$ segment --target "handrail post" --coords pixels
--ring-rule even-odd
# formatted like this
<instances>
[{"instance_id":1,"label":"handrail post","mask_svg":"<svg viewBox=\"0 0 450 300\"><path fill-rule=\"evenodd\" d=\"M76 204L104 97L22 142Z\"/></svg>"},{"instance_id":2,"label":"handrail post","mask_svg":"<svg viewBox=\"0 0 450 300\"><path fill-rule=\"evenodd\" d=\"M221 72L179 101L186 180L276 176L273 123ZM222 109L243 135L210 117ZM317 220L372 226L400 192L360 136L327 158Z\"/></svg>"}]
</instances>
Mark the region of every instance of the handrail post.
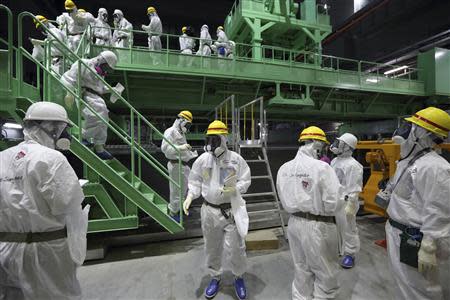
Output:
<instances>
[{"instance_id":1,"label":"handrail post","mask_svg":"<svg viewBox=\"0 0 450 300\"><path fill-rule=\"evenodd\" d=\"M134 116L134 112L131 108L130 113L130 127L131 143L131 147L130 151L131 155L131 182L134 188L135 178L135 136Z\"/></svg>"},{"instance_id":2,"label":"handrail post","mask_svg":"<svg viewBox=\"0 0 450 300\"><path fill-rule=\"evenodd\" d=\"M13 24L12 13L10 9L6 6L2 4L0 4L0 8L5 10L7 14L8 38L7 37L8 45L8 72L9 76L7 76L7 82L8 90L12 90L12 86L11 79L13 75L12 73L13 69Z\"/></svg>"}]
</instances>

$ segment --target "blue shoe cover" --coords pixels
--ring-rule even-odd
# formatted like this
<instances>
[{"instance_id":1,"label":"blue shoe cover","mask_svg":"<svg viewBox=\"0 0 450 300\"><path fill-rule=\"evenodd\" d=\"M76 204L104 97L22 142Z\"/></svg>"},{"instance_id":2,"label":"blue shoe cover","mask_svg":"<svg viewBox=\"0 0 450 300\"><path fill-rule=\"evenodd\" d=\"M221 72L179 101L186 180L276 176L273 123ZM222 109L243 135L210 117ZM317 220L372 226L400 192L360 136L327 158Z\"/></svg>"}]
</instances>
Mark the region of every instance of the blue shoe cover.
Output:
<instances>
[{"instance_id":1,"label":"blue shoe cover","mask_svg":"<svg viewBox=\"0 0 450 300\"><path fill-rule=\"evenodd\" d=\"M341 263L341 267L343 267L345 269L349 269L354 267L354 257L350 255L345 255L342 260Z\"/></svg>"},{"instance_id":2,"label":"blue shoe cover","mask_svg":"<svg viewBox=\"0 0 450 300\"><path fill-rule=\"evenodd\" d=\"M246 299L247 295L244 280L242 277L236 277L234 285L235 289L236 295L240 300Z\"/></svg>"},{"instance_id":3,"label":"blue shoe cover","mask_svg":"<svg viewBox=\"0 0 450 300\"><path fill-rule=\"evenodd\" d=\"M171 215L171 218L178 223L180 223L180 215L178 214L174 215Z\"/></svg>"},{"instance_id":4,"label":"blue shoe cover","mask_svg":"<svg viewBox=\"0 0 450 300\"><path fill-rule=\"evenodd\" d=\"M219 288L220 280L213 278L205 290L205 296L207 299L211 299L215 297L218 292Z\"/></svg>"},{"instance_id":5,"label":"blue shoe cover","mask_svg":"<svg viewBox=\"0 0 450 300\"><path fill-rule=\"evenodd\" d=\"M82 139L82 144L87 147L93 147L94 145L94 144L85 139Z\"/></svg>"},{"instance_id":6,"label":"blue shoe cover","mask_svg":"<svg viewBox=\"0 0 450 300\"><path fill-rule=\"evenodd\" d=\"M97 156L103 160L110 160L114 158L110 153L106 151L101 151L103 152L95 152Z\"/></svg>"}]
</instances>

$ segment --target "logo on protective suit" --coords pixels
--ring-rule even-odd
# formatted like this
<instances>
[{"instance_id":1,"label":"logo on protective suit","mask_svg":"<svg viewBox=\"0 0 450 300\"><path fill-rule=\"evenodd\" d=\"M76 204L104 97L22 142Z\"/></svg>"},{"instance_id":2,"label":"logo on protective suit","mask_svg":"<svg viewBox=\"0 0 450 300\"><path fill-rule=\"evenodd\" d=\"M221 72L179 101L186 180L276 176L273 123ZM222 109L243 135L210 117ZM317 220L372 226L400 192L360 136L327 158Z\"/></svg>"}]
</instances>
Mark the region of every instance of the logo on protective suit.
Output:
<instances>
[{"instance_id":1,"label":"logo on protective suit","mask_svg":"<svg viewBox=\"0 0 450 300\"><path fill-rule=\"evenodd\" d=\"M312 188L312 183L310 178L305 178L301 180L301 183L304 191L305 190L306 192L310 192Z\"/></svg>"},{"instance_id":2,"label":"logo on protective suit","mask_svg":"<svg viewBox=\"0 0 450 300\"><path fill-rule=\"evenodd\" d=\"M24 156L25 158L26 153L24 151L20 151L16 156L15 159L18 160L23 158Z\"/></svg>"}]
</instances>

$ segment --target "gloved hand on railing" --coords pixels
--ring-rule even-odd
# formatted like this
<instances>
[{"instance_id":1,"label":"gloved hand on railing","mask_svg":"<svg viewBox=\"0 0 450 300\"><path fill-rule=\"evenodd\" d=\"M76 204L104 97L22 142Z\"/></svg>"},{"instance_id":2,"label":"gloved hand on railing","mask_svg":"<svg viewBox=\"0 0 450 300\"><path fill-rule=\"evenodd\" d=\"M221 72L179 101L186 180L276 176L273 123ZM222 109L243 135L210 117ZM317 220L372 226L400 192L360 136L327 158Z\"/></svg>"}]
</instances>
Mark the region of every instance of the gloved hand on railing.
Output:
<instances>
[{"instance_id":1,"label":"gloved hand on railing","mask_svg":"<svg viewBox=\"0 0 450 300\"><path fill-rule=\"evenodd\" d=\"M432 270L437 267L437 261L436 252L437 248L435 240L428 238L424 237L422 240L419 252L418 253L418 268L419 272L424 273Z\"/></svg>"},{"instance_id":2,"label":"gloved hand on railing","mask_svg":"<svg viewBox=\"0 0 450 300\"><path fill-rule=\"evenodd\" d=\"M193 148L188 144L182 144L184 145L180 145L176 146L179 151L189 151Z\"/></svg>"},{"instance_id":3,"label":"gloved hand on railing","mask_svg":"<svg viewBox=\"0 0 450 300\"><path fill-rule=\"evenodd\" d=\"M183 210L186 216L187 215L188 217L189 213L189 209L193 200L191 195L189 193L188 195L184 201L183 204Z\"/></svg>"},{"instance_id":4,"label":"gloved hand on railing","mask_svg":"<svg viewBox=\"0 0 450 300\"><path fill-rule=\"evenodd\" d=\"M65 105L68 110L72 110L74 102L75 102L75 98L74 97L71 93L67 93L65 97L64 98Z\"/></svg>"}]
</instances>

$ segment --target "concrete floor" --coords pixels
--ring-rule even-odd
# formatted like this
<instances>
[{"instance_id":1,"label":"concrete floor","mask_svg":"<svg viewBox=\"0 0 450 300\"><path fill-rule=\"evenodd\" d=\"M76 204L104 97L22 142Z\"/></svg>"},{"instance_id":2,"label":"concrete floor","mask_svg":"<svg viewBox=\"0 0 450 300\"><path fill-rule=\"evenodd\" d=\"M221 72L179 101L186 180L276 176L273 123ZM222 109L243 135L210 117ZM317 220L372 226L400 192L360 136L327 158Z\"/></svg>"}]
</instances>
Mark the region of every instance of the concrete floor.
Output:
<instances>
[{"instance_id":1,"label":"concrete floor","mask_svg":"<svg viewBox=\"0 0 450 300\"><path fill-rule=\"evenodd\" d=\"M184 240L133 246L110 249L106 259L89 263L79 269L78 278L80 279L85 299L204 299L203 292L208 282L209 278L206 274L203 255L203 239ZM392 278L388 269L386 251L382 248L374 244L375 240L384 238L384 225L369 217L359 217L358 222L360 230L361 244L361 251L357 258L357 266L351 270L341 270L339 277L341 288L337 299L347 300L351 299L358 300L391 299ZM275 251L256 251L248 252L249 262L248 272L244 275L247 285L249 299L291 299L291 284L293 277L293 267L291 257L287 243L283 242L281 248ZM222 279L221 291L214 299L236 299L233 287L233 275L227 271Z\"/></svg>"}]
</instances>

